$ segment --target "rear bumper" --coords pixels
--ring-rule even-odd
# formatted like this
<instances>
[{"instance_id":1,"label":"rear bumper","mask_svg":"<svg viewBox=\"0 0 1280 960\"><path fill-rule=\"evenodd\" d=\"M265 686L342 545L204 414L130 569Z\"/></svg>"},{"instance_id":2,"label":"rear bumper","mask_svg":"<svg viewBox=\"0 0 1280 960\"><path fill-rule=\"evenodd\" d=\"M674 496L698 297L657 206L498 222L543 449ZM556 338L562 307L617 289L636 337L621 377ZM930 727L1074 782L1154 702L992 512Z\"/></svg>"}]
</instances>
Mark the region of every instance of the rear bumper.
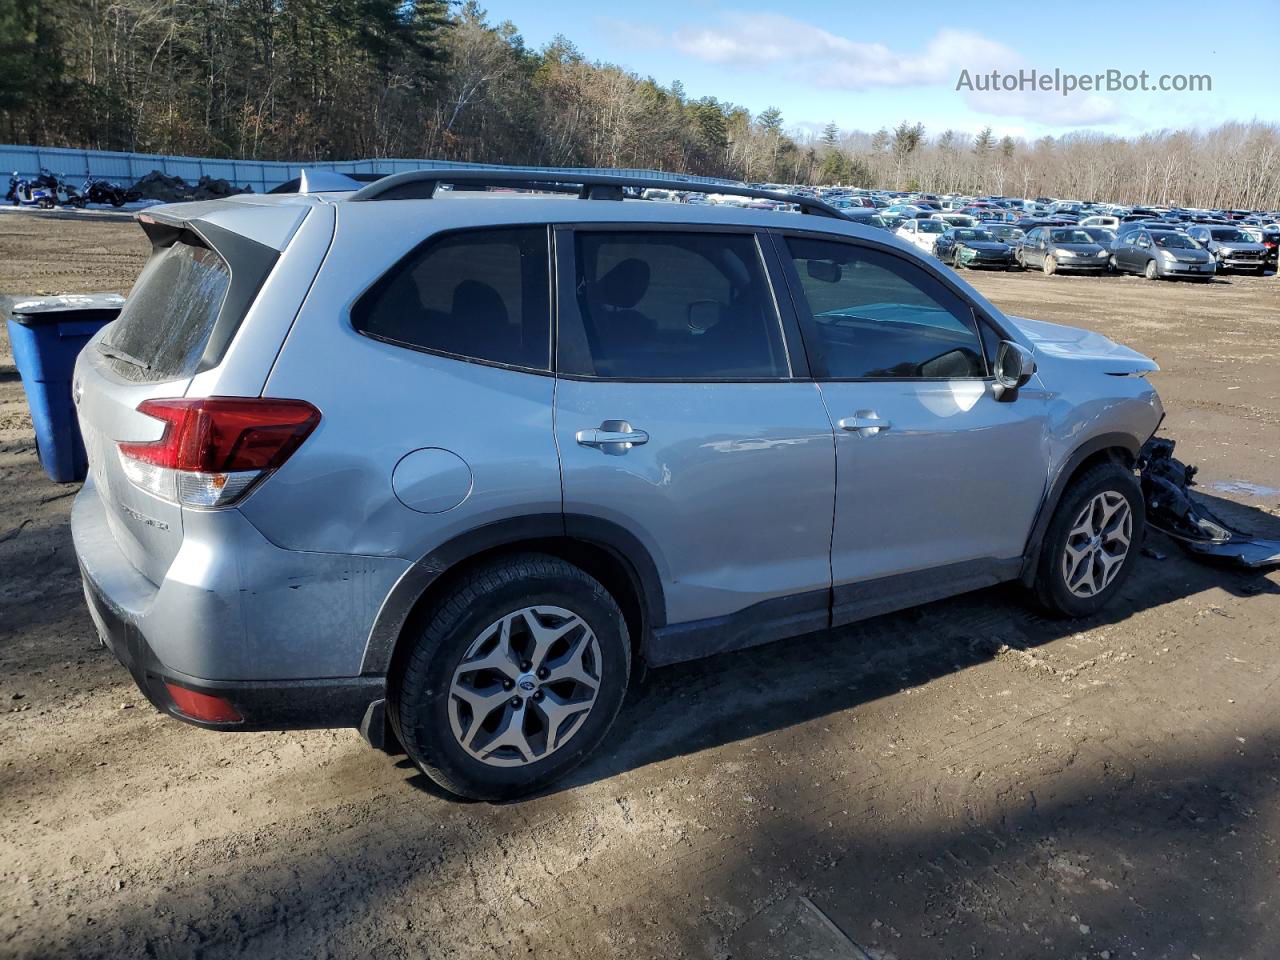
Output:
<instances>
[{"instance_id":1,"label":"rear bumper","mask_svg":"<svg viewBox=\"0 0 1280 960\"><path fill-rule=\"evenodd\" d=\"M376 612L407 564L403 560L284 550L270 543L237 511L196 512L184 518L182 546L159 585L145 578L122 553L91 472L73 507L71 529L87 602L104 643L130 671L142 692L162 711L209 728L251 730L359 726L369 703L384 697L385 677L361 674L361 662ZM222 699L233 705L242 719L233 723L202 722L179 711L166 683Z\"/></svg>"},{"instance_id":2,"label":"rear bumper","mask_svg":"<svg viewBox=\"0 0 1280 960\"><path fill-rule=\"evenodd\" d=\"M163 665L138 628L122 611L114 607L82 567L81 571L86 601L102 642L129 671L140 690L158 710L189 723L209 729L248 731L360 726L371 703L385 697L385 677L326 678L283 681L216 681L188 676ZM232 723L211 723L185 715L176 707L167 683L226 700L243 719Z\"/></svg>"}]
</instances>

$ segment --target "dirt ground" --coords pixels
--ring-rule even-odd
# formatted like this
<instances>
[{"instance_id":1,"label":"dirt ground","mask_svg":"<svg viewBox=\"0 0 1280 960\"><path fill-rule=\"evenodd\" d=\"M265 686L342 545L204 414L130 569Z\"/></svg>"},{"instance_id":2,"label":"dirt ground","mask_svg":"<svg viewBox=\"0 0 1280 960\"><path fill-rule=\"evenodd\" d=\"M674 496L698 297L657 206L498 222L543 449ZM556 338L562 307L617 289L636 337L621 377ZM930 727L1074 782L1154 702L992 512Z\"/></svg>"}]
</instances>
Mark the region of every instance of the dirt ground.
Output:
<instances>
[{"instance_id":1,"label":"dirt ground","mask_svg":"<svg viewBox=\"0 0 1280 960\"><path fill-rule=\"evenodd\" d=\"M213 735L157 715L98 642L83 604L67 524L73 488L52 485L37 467L30 423L6 341L0 365L0 957L482 957L929 960L936 958L1067 958L1173 960L1276 957L1280 950L1280 576L1203 565L1154 533L1121 597L1101 618L1069 624L1041 620L1015 588L995 588L829 633L653 672L625 708L604 752L555 794L500 807L444 799L405 762L369 750L354 731ZM1094 327L1159 359L1169 435L1185 459L1202 465L1203 492L1235 523L1280 537L1280 278L1231 278L1209 286L996 273L970 279L1008 312ZM147 250L140 231L125 218L0 214L0 292L126 291Z\"/></svg>"}]
</instances>

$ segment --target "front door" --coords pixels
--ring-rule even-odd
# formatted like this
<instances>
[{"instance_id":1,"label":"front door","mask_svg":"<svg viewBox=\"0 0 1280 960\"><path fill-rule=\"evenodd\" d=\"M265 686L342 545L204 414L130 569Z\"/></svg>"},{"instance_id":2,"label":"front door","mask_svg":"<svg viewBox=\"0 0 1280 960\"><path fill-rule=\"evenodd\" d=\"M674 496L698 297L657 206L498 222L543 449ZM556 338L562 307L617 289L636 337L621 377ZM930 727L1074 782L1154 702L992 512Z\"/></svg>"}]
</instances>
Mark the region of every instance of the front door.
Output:
<instances>
[{"instance_id":1,"label":"front door","mask_svg":"<svg viewBox=\"0 0 1280 960\"><path fill-rule=\"evenodd\" d=\"M998 581L1016 571L1045 488L1048 466L1043 444L1047 398L1034 380L1013 403L997 400L987 368L999 334L979 328L972 308L960 295L907 256L856 244L795 236L779 237L780 248L804 332L809 359L836 428L837 492L832 557L834 592L833 620L836 624L897 606L904 595L919 601Z\"/></svg>"},{"instance_id":2,"label":"front door","mask_svg":"<svg viewBox=\"0 0 1280 960\"><path fill-rule=\"evenodd\" d=\"M802 377L804 360L795 331L784 331L755 233L608 228L556 231L559 320L555 431L562 467L564 510L568 518L583 517L624 526L652 555L662 582L669 625L737 617L756 605L761 619L793 619L786 634L827 626L835 472L833 431L817 385Z\"/></svg>"}]
</instances>

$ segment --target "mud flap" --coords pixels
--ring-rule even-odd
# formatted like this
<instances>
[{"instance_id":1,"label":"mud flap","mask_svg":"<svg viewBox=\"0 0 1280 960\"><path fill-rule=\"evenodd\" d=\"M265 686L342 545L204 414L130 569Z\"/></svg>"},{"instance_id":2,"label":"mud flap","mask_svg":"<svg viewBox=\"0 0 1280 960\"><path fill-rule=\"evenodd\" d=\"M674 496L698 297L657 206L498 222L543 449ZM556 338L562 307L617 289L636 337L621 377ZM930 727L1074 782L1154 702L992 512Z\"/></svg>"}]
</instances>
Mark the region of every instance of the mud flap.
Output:
<instances>
[{"instance_id":1,"label":"mud flap","mask_svg":"<svg viewBox=\"0 0 1280 960\"><path fill-rule=\"evenodd\" d=\"M1173 457L1175 442L1166 438L1152 437L1140 450L1138 465L1149 525L1180 542L1189 552L1203 556L1232 560L1251 568L1280 564L1280 540L1256 538L1227 524L1190 494L1197 468L1185 464Z\"/></svg>"}]
</instances>

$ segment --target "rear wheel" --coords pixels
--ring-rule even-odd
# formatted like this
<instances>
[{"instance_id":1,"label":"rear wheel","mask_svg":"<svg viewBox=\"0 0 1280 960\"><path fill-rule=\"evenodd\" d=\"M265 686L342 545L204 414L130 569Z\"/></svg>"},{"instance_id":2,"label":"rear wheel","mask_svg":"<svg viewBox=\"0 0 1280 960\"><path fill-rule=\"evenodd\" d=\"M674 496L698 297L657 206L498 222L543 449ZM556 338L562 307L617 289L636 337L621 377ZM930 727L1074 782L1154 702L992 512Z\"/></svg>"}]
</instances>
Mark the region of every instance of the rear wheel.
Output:
<instances>
[{"instance_id":1,"label":"rear wheel","mask_svg":"<svg viewBox=\"0 0 1280 960\"><path fill-rule=\"evenodd\" d=\"M1080 617L1096 613L1113 597L1131 570L1145 530L1145 507L1138 482L1132 471L1114 462L1096 466L1074 480L1062 496L1042 544L1035 583L1036 596L1042 606L1055 616Z\"/></svg>"},{"instance_id":2,"label":"rear wheel","mask_svg":"<svg viewBox=\"0 0 1280 960\"><path fill-rule=\"evenodd\" d=\"M498 801L537 791L556 781L588 756L605 736L623 700L629 679L630 644L626 623L614 599L599 582L575 566L551 556L530 553L500 560L478 569L459 582L435 609L393 681L389 705L393 728L409 755L429 777L451 792L476 799Z\"/></svg>"}]
</instances>

